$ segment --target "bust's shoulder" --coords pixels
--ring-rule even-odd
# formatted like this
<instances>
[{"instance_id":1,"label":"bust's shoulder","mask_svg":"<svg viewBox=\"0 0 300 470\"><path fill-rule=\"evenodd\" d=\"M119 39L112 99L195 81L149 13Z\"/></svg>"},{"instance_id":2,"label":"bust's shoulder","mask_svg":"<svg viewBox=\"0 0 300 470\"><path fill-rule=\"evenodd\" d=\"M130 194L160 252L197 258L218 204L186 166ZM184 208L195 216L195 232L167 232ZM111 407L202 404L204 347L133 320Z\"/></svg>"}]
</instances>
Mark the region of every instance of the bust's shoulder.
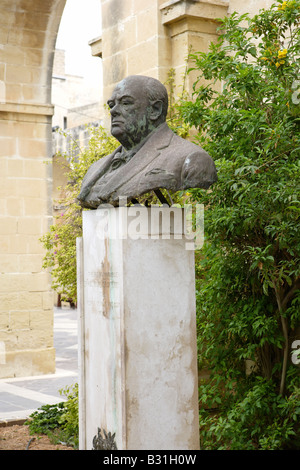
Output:
<instances>
[{"instance_id":1,"label":"bust's shoulder","mask_svg":"<svg viewBox=\"0 0 300 470\"><path fill-rule=\"evenodd\" d=\"M90 179L90 178L94 173L98 173L101 168L105 168L108 164L109 165L113 157L118 150L119 149L115 149L112 153L100 158L90 165L85 175L84 180L86 179Z\"/></svg>"},{"instance_id":2,"label":"bust's shoulder","mask_svg":"<svg viewBox=\"0 0 300 470\"><path fill-rule=\"evenodd\" d=\"M191 156L195 159L200 158L209 159L211 158L207 152L203 148L187 139L183 138L179 136L174 132L170 128L170 131L173 135L169 146L170 150L180 157L184 160L189 156Z\"/></svg>"}]
</instances>

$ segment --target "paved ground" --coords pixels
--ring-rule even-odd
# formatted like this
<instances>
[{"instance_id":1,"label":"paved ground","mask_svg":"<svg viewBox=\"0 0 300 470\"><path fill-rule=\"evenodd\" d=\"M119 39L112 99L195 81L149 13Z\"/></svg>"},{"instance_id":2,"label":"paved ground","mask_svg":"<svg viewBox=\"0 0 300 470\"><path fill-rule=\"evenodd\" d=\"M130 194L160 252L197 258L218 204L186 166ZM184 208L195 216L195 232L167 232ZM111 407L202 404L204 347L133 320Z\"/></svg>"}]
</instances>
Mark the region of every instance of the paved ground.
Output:
<instances>
[{"instance_id":1,"label":"paved ground","mask_svg":"<svg viewBox=\"0 0 300 470\"><path fill-rule=\"evenodd\" d=\"M55 308L54 313L54 346L56 349L56 370L55 374L22 378L0 379L0 423L4 422L20 420L28 418L31 413L44 404L54 404L62 401L66 398L60 394L58 391L66 386L70 386L78 381L78 359L77 322L77 311L73 309L63 308Z\"/></svg>"}]
</instances>

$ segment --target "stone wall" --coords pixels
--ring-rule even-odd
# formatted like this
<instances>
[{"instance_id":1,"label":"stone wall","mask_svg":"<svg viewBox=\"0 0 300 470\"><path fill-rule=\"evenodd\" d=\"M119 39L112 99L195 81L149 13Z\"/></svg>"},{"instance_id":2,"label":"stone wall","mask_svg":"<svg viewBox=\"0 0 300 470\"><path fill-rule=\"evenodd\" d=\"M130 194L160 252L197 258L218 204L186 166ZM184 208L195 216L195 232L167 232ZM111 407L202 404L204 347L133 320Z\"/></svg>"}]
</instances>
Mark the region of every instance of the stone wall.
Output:
<instances>
[{"instance_id":1,"label":"stone wall","mask_svg":"<svg viewBox=\"0 0 300 470\"><path fill-rule=\"evenodd\" d=\"M46 165L45 161L51 158L52 147L51 120L53 109L51 105L51 89L52 67L56 36L65 0L0 0L0 168L0 351L0 377L22 376L54 372L55 368L55 351L53 347L53 296L51 291L49 274L42 269L43 249L38 238L47 230L52 221L52 174L51 165Z\"/></svg>"},{"instance_id":2,"label":"stone wall","mask_svg":"<svg viewBox=\"0 0 300 470\"><path fill-rule=\"evenodd\" d=\"M133 74L142 74L152 76L165 83L171 68L175 69L175 83L180 93L187 64L187 57L190 51L208 51L209 44L217 40L218 35L216 30L218 26L217 18L221 18L234 11L242 13L248 12L254 15L261 8L270 6L274 0L250 0L242 2L235 0L130 0L102 0L102 38L97 38L97 46L102 48L94 53L103 59L103 92L104 102L108 99L116 83L126 76ZM186 90L191 91L196 75L191 73L185 83Z\"/></svg>"},{"instance_id":3,"label":"stone wall","mask_svg":"<svg viewBox=\"0 0 300 470\"><path fill-rule=\"evenodd\" d=\"M169 40L160 19L159 5L163 2L156 0L122 0L102 0L102 46L104 101L106 101L116 83L129 74L142 74L152 76L164 81L171 64L170 60L171 52Z\"/></svg>"}]
</instances>

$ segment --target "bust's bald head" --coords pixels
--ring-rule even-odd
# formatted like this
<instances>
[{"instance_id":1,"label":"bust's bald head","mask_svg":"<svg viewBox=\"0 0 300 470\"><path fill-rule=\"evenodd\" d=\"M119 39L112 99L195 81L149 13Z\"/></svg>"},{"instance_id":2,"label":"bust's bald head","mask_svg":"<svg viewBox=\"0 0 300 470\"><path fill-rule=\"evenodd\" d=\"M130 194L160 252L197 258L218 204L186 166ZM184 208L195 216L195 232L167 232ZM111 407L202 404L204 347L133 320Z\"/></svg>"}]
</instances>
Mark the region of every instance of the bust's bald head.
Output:
<instances>
[{"instance_id":1,"label":"bust's bald head","mask_svg":"<svg viewBox=\"0 0 300 470\"><path fill-rule=\"evenodd\" d=\"M153 130L166 120L168 108L168 94L164 85L157 80L151 77L137 75L133 75L126 78L117 85L108 102L111 114L111 132L113 136L117 138L126 149L130 149L140 142Z\"/></svg>"}]
</instances>

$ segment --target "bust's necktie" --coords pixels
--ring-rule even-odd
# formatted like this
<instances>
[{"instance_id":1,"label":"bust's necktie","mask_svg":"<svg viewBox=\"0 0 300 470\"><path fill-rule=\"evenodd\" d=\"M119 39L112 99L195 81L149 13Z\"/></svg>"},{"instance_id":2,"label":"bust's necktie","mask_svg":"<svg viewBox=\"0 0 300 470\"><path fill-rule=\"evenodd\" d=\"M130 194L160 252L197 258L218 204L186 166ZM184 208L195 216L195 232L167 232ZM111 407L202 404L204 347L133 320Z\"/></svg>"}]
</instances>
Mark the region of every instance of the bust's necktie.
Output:
<instances>
[{"instance_id":1,"label":"bust's necktie","mask_svg":"<svg viewBox=\"0 0 300 470\"><path fill-rule=\"evenodd\" d=\"M123 149L115 155L112 161L111 166L111 170L115 170L126 163L135 155L136 151L132 151L125 152Z\"/></svg>"},{"instance_id":2,"label":"bust's necktie","mask_svg":"<svg viewBox=\"0 0 300 470\"><path fill-rule=\"evenodd\" d=\"M122 164L126 163L125 155L124 154L123 156L121 151L120 153L116 154L111 164L111 170L115 170L119 168Z\"/></svg>"}]
</instances>

